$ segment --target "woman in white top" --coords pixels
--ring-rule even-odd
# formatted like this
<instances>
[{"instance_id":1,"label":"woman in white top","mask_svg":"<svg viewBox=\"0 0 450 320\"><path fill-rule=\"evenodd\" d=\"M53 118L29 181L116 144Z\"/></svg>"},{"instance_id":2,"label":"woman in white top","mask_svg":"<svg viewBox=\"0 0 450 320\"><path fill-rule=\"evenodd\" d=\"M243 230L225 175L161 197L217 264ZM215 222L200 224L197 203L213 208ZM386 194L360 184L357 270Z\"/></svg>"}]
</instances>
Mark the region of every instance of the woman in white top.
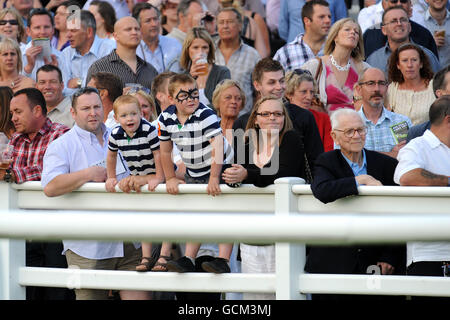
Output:
<instances>
[{"instance_id":1,"label":"woman in white top","mask_svg":"<svg viewBox=\"0 0 450 320\"><path fill-rule=\"evenodd\" d=\"M433 74L428 58L422 49L414 44L409 43L401 46L392 53L389 59L388 74L390 83L387 94L388 98L388 103L392 111L398 113L408 116L414 125L428 121L428 117L429 108L436 98L434 94L432 82Z\"/></svg>"}]
</instances>

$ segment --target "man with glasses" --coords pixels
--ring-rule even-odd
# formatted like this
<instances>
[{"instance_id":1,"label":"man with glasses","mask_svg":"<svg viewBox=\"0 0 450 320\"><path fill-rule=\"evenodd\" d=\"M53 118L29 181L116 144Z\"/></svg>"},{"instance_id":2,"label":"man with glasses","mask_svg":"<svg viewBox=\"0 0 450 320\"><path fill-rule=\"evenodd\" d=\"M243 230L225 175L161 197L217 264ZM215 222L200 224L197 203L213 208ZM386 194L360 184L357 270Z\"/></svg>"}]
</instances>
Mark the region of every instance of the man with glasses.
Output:
<instances>
[{"instance_id":1,"label":"man with glasses","mask_svg":"<svg viewBox=\"0 0 450 320\"><path fill-rule=\"evenodd\" d=\"M394 175L394 181L403 186L450 186L450 96L446 95L437 99L431 106L429 112L429 116L431 125L430 129L425 132L423 136L416 138L411 141L399 152L398 159L399 162ZM407 274L414 276L423 276L450 277L450 242L407 242ZM443 300L448 301L448 296ZM425 299L433 299L429 297Z\"/></svg>"},{"instance_id":2,"label":"man with glasses","mask_svg":"<svg viewBox=\"0 0 450 320\"><path fill-rule=\"evenodd\" d=\"M69 193L80 187L87 182L104 182L107 178L105 161L108 147L109 130L103 123L103 109L100 97L96 88L86 87L77 90L73 95L71 112L75 122L74 127L65 134L59 142L50 145L44 157L41 183L44 188L44 193L50 197L58 196ZM119 242L77 241L63 240L63 254L65 254L69 268L104 270L119 270L134 271L140 261L141 253L137 244ZM98 290L79 288L75 290L77 300L107 300L109 290ZM148 292L120 290L121 300L149 300ZM128 167L118 158L116 168L118 181L129 175Z\"/></svg>"},{"instance_id":3,"label":"man with glasses","mask_svg":"<svg viewBox=\"0 0 450 320\"><path fill-rule=\"evenodd\" d=\"M288 71L294 70L300 67L309 60L323 55L323 49L331 24L331 14L328 2L324 0L313 0L306 3L303 7L301 13L302 20L305 32L297 35L295 39L284 46L277 51L274 57L275 60L279 61L285 70Z\"/></svg>"},{"instance_id":4,"label":"man with glasses","mask_svg":"<svg viewBox=\"0 0 450 320\"><path fill-rule=\"evenodd\" d=\"M366 58L373 52L379 48L384 46L388 38L382 33L380 24L375 24L363 33L364 47ZM416 43L430 50L437 56L438 54L436 44L432 35L425 27L413 21L410 21L411 29L411 39ZM403 8L407 13L407 18L411 17L412 13L411 4L411 0L382 0L383 10L385 11L389 8L399 6ZM378 14L380 15L379 21L383 21L381 16L383 11Z\"/></svg>"},{"instance_id":5,"label":"man with glasses","mask_svg":"<svg viewBox=\"0 0 450 320\"><path fill-rule=\"evenodd\" d=\"M406 136L408 129L412 127L411 120L406 116L387 110L384 106L384 101L386 97L387 87L388 83L384 74L380 69L372 68L368 68L363 74L355 89L357 94L361 97L362 105L359 113L363 119L368 131L366 136L365 149L381 152L394 158L396 158L399 150L406 144ZM396 127L399 130L395 131Z\"/></svg>"},{"instance_id":6,"label":"man with glasses","mask_svg":"<svg viewBox=\"0 0 450 320\"><path fill-rule=\"evenodd\" d=\"M383 14L381 32L388 37L384 46L375 51L368 56L366 61L373 67L379 68L384 71L387 76L388 72L388 60L392 52L393 52L403 44L412 43L416 43L410 38L411 30L411 25L406 12L402 7L394 7L386 9ZM441 66L435 54L426 48L419 45L428 57L430 64L434 72L440 70Z\"/></svg>"},{"instance_id":7,"label":"man with glasses","mask_svg":"<svg viewBox=\"0 0 450 320\"><path fill-rule=\"evenodd\" d=\"M65 87L67 88L69 71L67 63L61 52L49 45L51 52L51 57L47 57L43 56L43 47L39 45L34 45L34 40L44 38L51 40L54 34L54 22L52 14L45 9L40 8L31 10L28 22L28 26L26 29L28 36L30 36L32 40L25 46L25 52L22 52L23 70L24 75L34 79L36 78L36 73L37 69L46 64L51 64L56 66L61 70Z\"/></svg>"},{"instance_id":8,"label":"man with glasses","mask_svg":"<svg viewBox=\"0 0 450 320\"><path fill-rule=\"evenodd\" d=\"M359 194L358 187L362 185L370 186L395 185L393 178L394 171L398 160L377 152L364 149L367 133L367 128L361 115L353 109L339 109L331 114L332 137L334 141L340 148L322 154L316 159L314 180L311 186L314 196L322 202L327 203L346 197ZM374 273L386 275L393 274L403 274L405 250L404 246L392 246L376 245L366 246L360 244L352 246L310 246L304 270L311 273L356 274ZM370 300L373 296L357 297L350 295L317 295L313 294L311 298L332 300L339 299L357 299L366 298Z\"/></svg>"},{"instance_id":9,"label":"man with glasses","mask_svg":"<svg viewBox=\"0 0 450 320\"><path fill-rule=\"evenodd\" d=\"M218 32L219 38L216 42L216 50L215 52L216 64L225 66L229 69L233 80L239 81L246 96L246 103L244 107L241 111L241 114L249 112L252 108L253 102L252 72L256 64L260 60L260 56L257 50L243 42L240 36L243 20L241 13L234 8L222 8L217 17Z\"/></svg>"}]
</instances>

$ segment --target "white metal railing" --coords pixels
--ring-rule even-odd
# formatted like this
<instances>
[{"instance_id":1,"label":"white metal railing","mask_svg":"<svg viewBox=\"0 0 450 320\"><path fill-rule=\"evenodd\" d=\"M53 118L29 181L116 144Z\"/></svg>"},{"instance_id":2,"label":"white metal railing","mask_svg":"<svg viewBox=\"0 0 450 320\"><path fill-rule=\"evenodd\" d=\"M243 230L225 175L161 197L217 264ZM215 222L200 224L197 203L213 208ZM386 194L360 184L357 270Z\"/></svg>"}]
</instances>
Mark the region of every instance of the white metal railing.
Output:
<instances>
[{"instance_id":1,"label":"white metal railing","mask_svg":"<svg viewBox=\"0 0 450 320\"><path fill-rule=\"evenodd\" d=\"M159 186L154 193L143 190L142 194L106 193L103 184L89 183L69 194L54 198L46 198L39 183L30 182L20 185L0 184L0 239L0 299L24 299L25 293L24 286L42 286L163 291L250 292L276 292L277 299L305 299L305 293L329 293L450 296L450 278L398 276L305 274L303 270L305 259L305 243L312 244L333 243L352 244L357 242L378 243L396 243L417 240L450 241L450 188L441 187L359 187L360 195L339 200L325 205L314 198L308 185L302 185L303 180L296 178L277 179L276 185L265 188L246 186L234 189L223 186L221 196L213 197L206 195L206 185L180 185L180 195L173 196L166 193L164 185ZM276 242L276 272L272 274L210 274L144 273L117 271L35 268L25 267L25 245L23 239L96 239L100 240L151 241L252 242Z\"/></svg>"}]
</instances>

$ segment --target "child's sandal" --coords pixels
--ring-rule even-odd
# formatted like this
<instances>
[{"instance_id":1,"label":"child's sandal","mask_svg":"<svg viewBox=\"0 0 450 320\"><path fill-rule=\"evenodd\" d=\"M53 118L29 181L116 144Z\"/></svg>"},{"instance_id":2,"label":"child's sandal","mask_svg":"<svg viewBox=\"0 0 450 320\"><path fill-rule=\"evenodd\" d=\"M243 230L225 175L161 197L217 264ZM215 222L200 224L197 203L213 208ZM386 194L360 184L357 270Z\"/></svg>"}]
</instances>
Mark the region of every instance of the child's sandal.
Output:
<instances>
[{"instance_id":1,"label":"child's sandal","mask_svg":"<svg viewBox=\"0 0 450 320\"><path fill-rule=\"evenodd\" d=\"M142 262L138 265L136 267L136 271L141 272L145 272L150 271L155 264L156 262L155 258L151 257L142 257L142 261L143 259L147 260L146 262Z\"/></svg>"},{"instance_id":2,"label":"child's sandal","mask_svg":"<svg viewBox=\"0 0 450 320\"><path fill-rule=\"evenodd\" d=\"M168 271L167 266L167 262L171 260L172 260L172 257L168 256L165 256L161 255L158 260L161 258L163 258L166 262L162 262L156 261L155 265L154 266L151 270L151 271L156 272L166 272Z\"/></svg>"}]
</instances>

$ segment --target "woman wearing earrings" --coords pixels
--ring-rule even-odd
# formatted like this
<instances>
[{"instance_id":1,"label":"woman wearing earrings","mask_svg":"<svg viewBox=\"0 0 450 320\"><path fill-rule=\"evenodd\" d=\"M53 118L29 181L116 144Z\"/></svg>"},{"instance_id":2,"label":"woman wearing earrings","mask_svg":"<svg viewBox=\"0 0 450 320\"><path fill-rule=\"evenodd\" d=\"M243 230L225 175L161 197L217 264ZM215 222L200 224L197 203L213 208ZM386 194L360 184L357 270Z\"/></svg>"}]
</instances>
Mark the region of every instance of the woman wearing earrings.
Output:
<instances>
[{"instance_id":1,"label":"woman wearing earrings","mask_svg":"<svg viewBox=\"0 0 450 320\"><path fill-rule=\"evenodd\" d=\"M317 79L320 99L324 104L328 113L341 108L353 108L353 88L359 77L370 65L364 62L364 53L363 40L360 26L353 18L345 18L336 22L330 30L324 49L324 56L320 58L310 60L303 65L301 69L307 69Z\"/></svg>"}]
</instances>

